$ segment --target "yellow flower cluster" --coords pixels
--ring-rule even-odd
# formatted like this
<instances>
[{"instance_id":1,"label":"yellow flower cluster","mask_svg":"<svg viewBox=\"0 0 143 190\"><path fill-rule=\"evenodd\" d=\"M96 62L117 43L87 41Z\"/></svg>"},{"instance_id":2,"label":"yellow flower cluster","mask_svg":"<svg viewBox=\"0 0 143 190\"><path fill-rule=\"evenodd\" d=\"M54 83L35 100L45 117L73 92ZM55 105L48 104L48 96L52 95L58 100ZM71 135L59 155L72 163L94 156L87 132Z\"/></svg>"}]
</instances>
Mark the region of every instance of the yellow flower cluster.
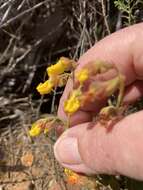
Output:
<instances>
[{"instance_id":1,"label":"yellow flower cluster","mask_svg":"<svg viewBox=\"0 0 143 190\"><path fill-rule=\"evenodd\" d=\"M65 167L64 172L67 178L67 181L68 183L73 185L74 184L78 184L80 180L78 179L80 178L79 175L72 171L72 170L66 168Z\"/></svg>"},{"instance_id":2,"label":"yellow flower cluster","mask_svg":"<svg viewBox=\"0 0 143 190\"><path fill-rule=\"evenodd\" d=\"M54 83L50 80L45 81L44 83L40 83L37 87L38 88L36 88L38 92L42 95L50 93L53 89L54 85Z\"/></svg>"},{"instance_id":3,"label":"yellow flower cluster","mask_svg":"<svg viewBox=\"0 0 143 190\"><path fill-rule=\"evenodd\" d=\"M43 131L45 135L46 134L47 134L52 127L52 126L49 119L47 118L43 118L38 120L34 123L33 124L30 130L29 129L29 134L32 138L33 137L40 135Z\"/></svg>"},{"instance_id":4,"label":"yellow flower cluster","mask_svg":"<svg viewBox=\"0 0 143 190\"><path fill-rule=\"evenodd\" d=\"M80 107L80 101L79 97L81 94L82 93L78 90L74 90L76 91L73 91L70 97L67 101L65 101L64 107L64 111L68 113L68 114L72 114L77 111Z\"/></svg>"},{"instance_id":5,"label":"yellow flower cluster","mask_svg":"<svg viewBox=\"0 0 143 190\"><path fill-rule=\"evenodd\" d=\"M34 123L32 126L32 127L29 132L29 135L32 137L38 136L40 134L42 130L40 126L38 125L40 124Z\"/></svg>"},{"instance_id":6,"label":"yellow flower cluster","mask_svg":"<svg viewBox=\"0 0 143 190\"><path fill-rule=\"evenodd\" d=\"M81 106L81 99L82 93L81 88L83 87L83 83L89 78L89 70L86 68L81 69L79 72L77 72L75 76L78 81L80 82L80 86L75 90L72 93L67 101L65 101L64 107L64 111L70 115L76 112Z\"/></svg>"},{"instance_id":7,"label":"yellow flower cluster","mask_svg":"<svg viewBox=\"0 0 143 190\"><path fill-rule=\"evenodd\" d=\"M72 65L71 64L72 62L68 59L64 57L61 57L59 61L54 65L51 65L51 66L47 68L47 72L49 77L52 76L61 74L65 72L65 71L69 71L71 69Z\"/></svg>"},{"instance_id":8,"label":"yellow flower cluster","mask_svg":"<svg viewBox=\"0 0 143 190\"><path fill-rule=\"evenodd\" d=\"M86 81L89 77L89 70L87 68L83 68L85 69L81 69L76 75L76 78L81 84Z\"/></svg>"},{"instance_id":9,"label":"yellow flower cluster","mask_svg":"<svg viewBox=\"0 0 143 190\"><path fill-rule=\"evenodd\" d=\"M42 95L50 93L53 89L54 87L58 86L58 81L61 81L58 79L60 79L59 75L63 74L66 71L70 71L73 66L73 60L67 59L69 58L61 57L59 61L56 64L52 65L51 66L47 68L47 73L49 77L49 79L43 83L41 83L36 87L38 88L36 88L38 92Z\"/></svg>"}]
</instances>

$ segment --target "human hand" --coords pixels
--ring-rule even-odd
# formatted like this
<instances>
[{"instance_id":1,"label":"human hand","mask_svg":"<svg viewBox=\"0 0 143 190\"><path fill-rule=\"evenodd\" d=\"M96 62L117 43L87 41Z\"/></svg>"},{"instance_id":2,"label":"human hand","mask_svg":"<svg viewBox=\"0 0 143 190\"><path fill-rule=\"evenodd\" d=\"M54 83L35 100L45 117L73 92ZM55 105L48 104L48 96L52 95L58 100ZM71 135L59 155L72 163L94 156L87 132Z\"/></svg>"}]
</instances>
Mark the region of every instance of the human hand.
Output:
<instances>
[{"instance_id":1,"label":"human hand","mask_svg":"<svg viewBox=\"0 0 143 190\"><path fill-rule=\"evenodd\" d=\"M70 122L73 127L65 131L55 144L54 150L56 158L63 166L78 172L89 174L121 174L138 179L143 180L143 166L142 162L143 150L143 110L126 117L117 123L108 134L106 128L100 126L100 122L90 129L88 127L93 113L98 113L99 109L104 105L104 102L95 102L95 106L91 105L80 110L72 116ZM126 88L124 99L124 103L132 102L139 98L143 95L143 39L143 24L138 24L119 31L105 38L99 42L79 59L79 65L78 69L91 61L100 60L104 60L110 63L114 63L121 73L125 76ZM63 104L72 88L72 84L70 80L66 87L60 102L58 113L59 117L66 118L63 108ZM104 80L108 79L115 74L113 72L109 72L107 76L103 76Z\"/></svg>"}]
</instances>

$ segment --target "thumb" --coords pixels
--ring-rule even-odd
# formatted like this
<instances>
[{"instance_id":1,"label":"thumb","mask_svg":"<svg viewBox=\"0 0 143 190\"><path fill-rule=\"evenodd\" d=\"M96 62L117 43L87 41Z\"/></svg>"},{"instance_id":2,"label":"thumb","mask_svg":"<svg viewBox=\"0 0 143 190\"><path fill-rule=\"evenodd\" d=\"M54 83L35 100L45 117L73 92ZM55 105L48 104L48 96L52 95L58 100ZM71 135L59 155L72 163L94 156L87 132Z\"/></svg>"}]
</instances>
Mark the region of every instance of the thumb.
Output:
<instances>
[{"instance_id":1,"label":"thumb","mask_svg":"<svg viewBox=\"0 0 143 190\"><path fill-rule=\"evenodd\" d=\"M75 126L67 130L58 140L55 145L54 149L55 155L57 159L63 166L78 172L89 174L120 174L124 175L138 179L143 179L143 166L142 162L143 152L143 111L132 114L126 117L116 124L110 132L105 128L98 124L91 126L91 123L86 123Z\"/></svg>"}]
</instances>

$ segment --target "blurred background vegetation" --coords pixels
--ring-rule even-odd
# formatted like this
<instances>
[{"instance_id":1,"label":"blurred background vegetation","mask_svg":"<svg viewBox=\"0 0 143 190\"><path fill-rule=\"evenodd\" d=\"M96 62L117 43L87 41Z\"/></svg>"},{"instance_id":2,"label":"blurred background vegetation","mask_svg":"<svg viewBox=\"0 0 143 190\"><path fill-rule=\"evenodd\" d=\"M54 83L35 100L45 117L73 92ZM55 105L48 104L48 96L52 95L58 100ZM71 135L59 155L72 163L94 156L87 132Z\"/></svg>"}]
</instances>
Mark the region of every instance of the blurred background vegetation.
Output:
<instances>
[{"instance_id":1,"label":"blurred background vegetation","mask_svg":"<svg viewBox=\"0 0 143 190\"><path fill-rule=\"evenodd\" d=\"M82 189L79 187L67 187L62 174L62 169L55 161L52 150L52 146L55 140L54 135L49 138L41 137L33 141L27 134L29 128L31 123L45 114L53 114L57 108L59 99L63 89L59 89L54 95L49 95L42 97L36 92L35 88L39 82L43 81L45 77L45 70L47 66L54 63L62 56L70 57L76 60L89 48L107 35L127 26L143 21L143 0L75 0L0 0L0 83L1 87L0 94L0 141L1 145L0 152L0 188L5 189L20 189L24 190L24 186L28 190L34 189L41 190L53 188L53 184L58 184L58 188L65 189ZM134 190L143 188L142 183L131 180L124 177L103 177L99 176L97 180L100 184L97 189L125 189ZM21 164L21 158L25 153L30 151L35 158L33 165L29 168L24 168ZM143 103L140 102L130 110L135 111L143 108Z\"/></svg>"}]
</instances>

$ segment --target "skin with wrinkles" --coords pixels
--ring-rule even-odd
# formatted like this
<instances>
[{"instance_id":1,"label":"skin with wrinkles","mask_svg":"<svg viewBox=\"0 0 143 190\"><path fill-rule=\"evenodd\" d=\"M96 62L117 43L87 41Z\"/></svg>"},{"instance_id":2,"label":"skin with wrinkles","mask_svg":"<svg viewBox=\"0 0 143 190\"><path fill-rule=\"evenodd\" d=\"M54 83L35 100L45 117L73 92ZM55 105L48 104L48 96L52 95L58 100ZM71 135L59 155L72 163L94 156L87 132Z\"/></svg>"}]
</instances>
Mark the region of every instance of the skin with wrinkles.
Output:
<instances>
[{"instance_id":1,"label":"skin with wrinkles","mask_svg":"<svg viewBox=\"0 0 143 190\"><path fill-rule=\"evenodd\" d=\"M143 111L132 114L123 119L116 124L109 134L106 129L97 124L93 127L89 129L90 122L93 114L98 113L105 103L104 101L98 102L93 105L89 105L80 110L72 116L70 122L73 127L65 132L58 140L54 149L57 160L64 166L78 172L91 173L121 174L138 179L143 180L143 166L142 162L143 150ZM143 36L143 24L141 23L121 30L105 38L99 42L84 54L79 60L78 70L91 61L97 60L103 60L109 63L114 63L118 69L125 77L126 89L124 98L124 102L127 103L132 102L143 95L143 54L142 56L143 48L142 42ZM66 88L60 102L58 113L60 117L65 119L66 115L63 110L63 104L72 89L72 81L68 81ZM99 76L99 79L104 80L108 80L114 76L114 70L105 75Z\"/></svg>"}]
</instances>

